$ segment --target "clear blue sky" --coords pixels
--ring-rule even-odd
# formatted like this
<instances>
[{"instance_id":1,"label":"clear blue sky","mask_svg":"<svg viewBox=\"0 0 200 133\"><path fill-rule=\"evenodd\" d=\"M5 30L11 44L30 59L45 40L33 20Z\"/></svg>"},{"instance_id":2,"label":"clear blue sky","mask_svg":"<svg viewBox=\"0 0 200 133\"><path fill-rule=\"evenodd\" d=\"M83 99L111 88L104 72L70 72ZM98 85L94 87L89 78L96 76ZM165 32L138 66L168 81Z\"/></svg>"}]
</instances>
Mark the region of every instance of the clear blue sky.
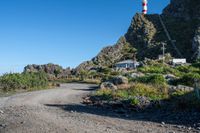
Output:
<instances>
[{"instance_id":1,"label":"clear blue sky","mask_svg":"<svg viewBox=\"0 0 200 133\"><path fill-rule=\"evenodd\" d=\"M130 24L132 18L135 13L141 11L141 0L1 0L0 5L0 73L22 71L24 66L28 64L43 64L51 62L62 65L64 67L70 66L71 67L75 67L83 61L88 60L95 56L103 47L114 44L118 39L121 36L126 32ZM169 0L149 0L149 13L161 13L162 9L169 3Z\"/></svg>"}]
</instances>

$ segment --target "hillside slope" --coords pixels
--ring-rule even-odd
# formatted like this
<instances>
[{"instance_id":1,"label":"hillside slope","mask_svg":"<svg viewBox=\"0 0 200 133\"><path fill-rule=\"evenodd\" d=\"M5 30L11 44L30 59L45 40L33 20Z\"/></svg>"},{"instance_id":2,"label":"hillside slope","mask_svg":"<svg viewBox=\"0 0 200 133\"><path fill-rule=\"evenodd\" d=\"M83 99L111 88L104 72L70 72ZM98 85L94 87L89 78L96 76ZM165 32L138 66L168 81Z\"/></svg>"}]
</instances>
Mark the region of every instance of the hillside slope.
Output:
<instances>
[{"instance_id":1,"label":"hillside slope","mask_svg":"<svg viewBox=\"0 0 200 133\"><path fill-rule=\"evenodd\" d=\"M95 57L91 61L85 62L81 64L77 67L77 70L83 69L88 70L91 68L98 66L110 66L119 61L124 59L123 56L127 54L126 51L123 51L123 47L128 44L129 45L137 50L133 52L133 56L129 58L133 58L136 56L138 60L142 60L145 58L149 58L154 59L158 58L158 55L162 54L162 46L164 42L166 45L166 52L171 54L173 57L182 58L187 58L188 61L191 62L199 58L200 58L200 1L194 0L172 0L170 4L164 9L162 14L155 14L143 15L137 13L133 18L126 34L122 37L120 39L115 45L105 48ZM169 34L170 40L166 33L165 28ZM161 20L163 21L165 27L163 27Z\"/></svg>"}]
</instances>

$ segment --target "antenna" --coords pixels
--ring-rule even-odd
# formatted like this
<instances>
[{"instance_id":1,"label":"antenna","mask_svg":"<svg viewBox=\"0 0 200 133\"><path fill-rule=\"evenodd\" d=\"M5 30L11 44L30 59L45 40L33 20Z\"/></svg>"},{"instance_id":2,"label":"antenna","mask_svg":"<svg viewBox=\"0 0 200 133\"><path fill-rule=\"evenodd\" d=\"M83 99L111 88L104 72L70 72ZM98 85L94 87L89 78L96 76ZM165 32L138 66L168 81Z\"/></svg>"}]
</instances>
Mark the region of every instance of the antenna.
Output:
<instances>
[{"instance_id":1,"label":"antenna","mask_svg":"<svg viewBox=\"0 0 200 133\"><path fill-rule=\"evenodd\" d=\"M143 9L142 12L143 14L147 14L148 6L148 0L142 0L142 5Z\"/></svg>"}]
</instances>

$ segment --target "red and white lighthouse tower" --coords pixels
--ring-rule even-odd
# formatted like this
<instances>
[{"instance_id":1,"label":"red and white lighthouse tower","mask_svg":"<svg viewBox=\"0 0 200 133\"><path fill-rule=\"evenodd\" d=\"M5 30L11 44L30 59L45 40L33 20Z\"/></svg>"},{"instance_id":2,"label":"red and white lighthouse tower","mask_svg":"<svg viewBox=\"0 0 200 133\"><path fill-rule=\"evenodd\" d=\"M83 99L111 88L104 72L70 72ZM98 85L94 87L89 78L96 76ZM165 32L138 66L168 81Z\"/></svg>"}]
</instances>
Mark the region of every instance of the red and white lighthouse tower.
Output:
<instances>
[{"instance_id":1,"label":"red and white lighthouse tower","mask_svg":"<svg viewBox=\"0 0 200 133\"><path fill-rule=\"evenodd\" d=\"M148 0L142 0L142 5L143 9L142 12L143 14L147 14L148 6Z\"/></svg>"}]
</instances>

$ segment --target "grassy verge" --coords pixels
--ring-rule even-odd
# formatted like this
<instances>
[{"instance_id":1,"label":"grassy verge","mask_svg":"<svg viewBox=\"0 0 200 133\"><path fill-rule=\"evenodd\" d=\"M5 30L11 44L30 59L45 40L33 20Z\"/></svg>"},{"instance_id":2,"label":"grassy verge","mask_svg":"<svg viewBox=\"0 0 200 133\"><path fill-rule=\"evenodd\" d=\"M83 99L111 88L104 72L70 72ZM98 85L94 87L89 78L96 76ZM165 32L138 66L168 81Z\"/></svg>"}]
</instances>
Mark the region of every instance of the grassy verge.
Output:
<instances>
[{"instance_id":1,"label":"grassy verge","mask_svg":"<svg viewBox=\"0 0 200 133\"><path fill-rule=\"evenodd\" d=\"M127 102L130 106L133 106L141 109L145 109L147 107L151 107L148 105L157 105L152 107L162 107L168 110L174 111L177 110L189 110L196 109L200 110L200 99L198 99L196 93L194 92L180 91L180 90L169 94L167 90L162 88L158 88L155 86L139 83L135 83L133 86L127 89L120 89L116 90L102 89L97 91L91 96L94 97L98 100L97 103L102 101L106 101L109 103L113 101L117 101L119 103L125 103L127 106Z\"/></svg>"},{"instance_id":2,"label":"grassy verge","mask_svg":"<svg viewBox=\"0 0 200 133\"><path fill-rule=\"evenodd\" d=\"M130 88L126 89L111 90L107 89L102 89L97 91L97 92L93 95L101 98L101 100L106 100L111 101L113 100L126 101L130 102L131 105L135 105L139 104L140 100L139 102L138 97L145 97L150 101L156 101L163 100L168 98L168 94L165 88L154 87L156 86L140 83L134 83Z\"/></svg>"},{"instance_id":3,"label":"grassy verge","mask_svg":"<svg viewBox=\"0 0 200 133\"><path fill-rule=\"evenodd\" d=\"M16 73L13 73L9 74L4 74L4 75L0 77L0 96L6 96L13 95L13 94L25 92L32 91L47 89L52 88L52 84L50 84L45 73L21 73L23 74Z\"/></svg>"}]
</instances>

